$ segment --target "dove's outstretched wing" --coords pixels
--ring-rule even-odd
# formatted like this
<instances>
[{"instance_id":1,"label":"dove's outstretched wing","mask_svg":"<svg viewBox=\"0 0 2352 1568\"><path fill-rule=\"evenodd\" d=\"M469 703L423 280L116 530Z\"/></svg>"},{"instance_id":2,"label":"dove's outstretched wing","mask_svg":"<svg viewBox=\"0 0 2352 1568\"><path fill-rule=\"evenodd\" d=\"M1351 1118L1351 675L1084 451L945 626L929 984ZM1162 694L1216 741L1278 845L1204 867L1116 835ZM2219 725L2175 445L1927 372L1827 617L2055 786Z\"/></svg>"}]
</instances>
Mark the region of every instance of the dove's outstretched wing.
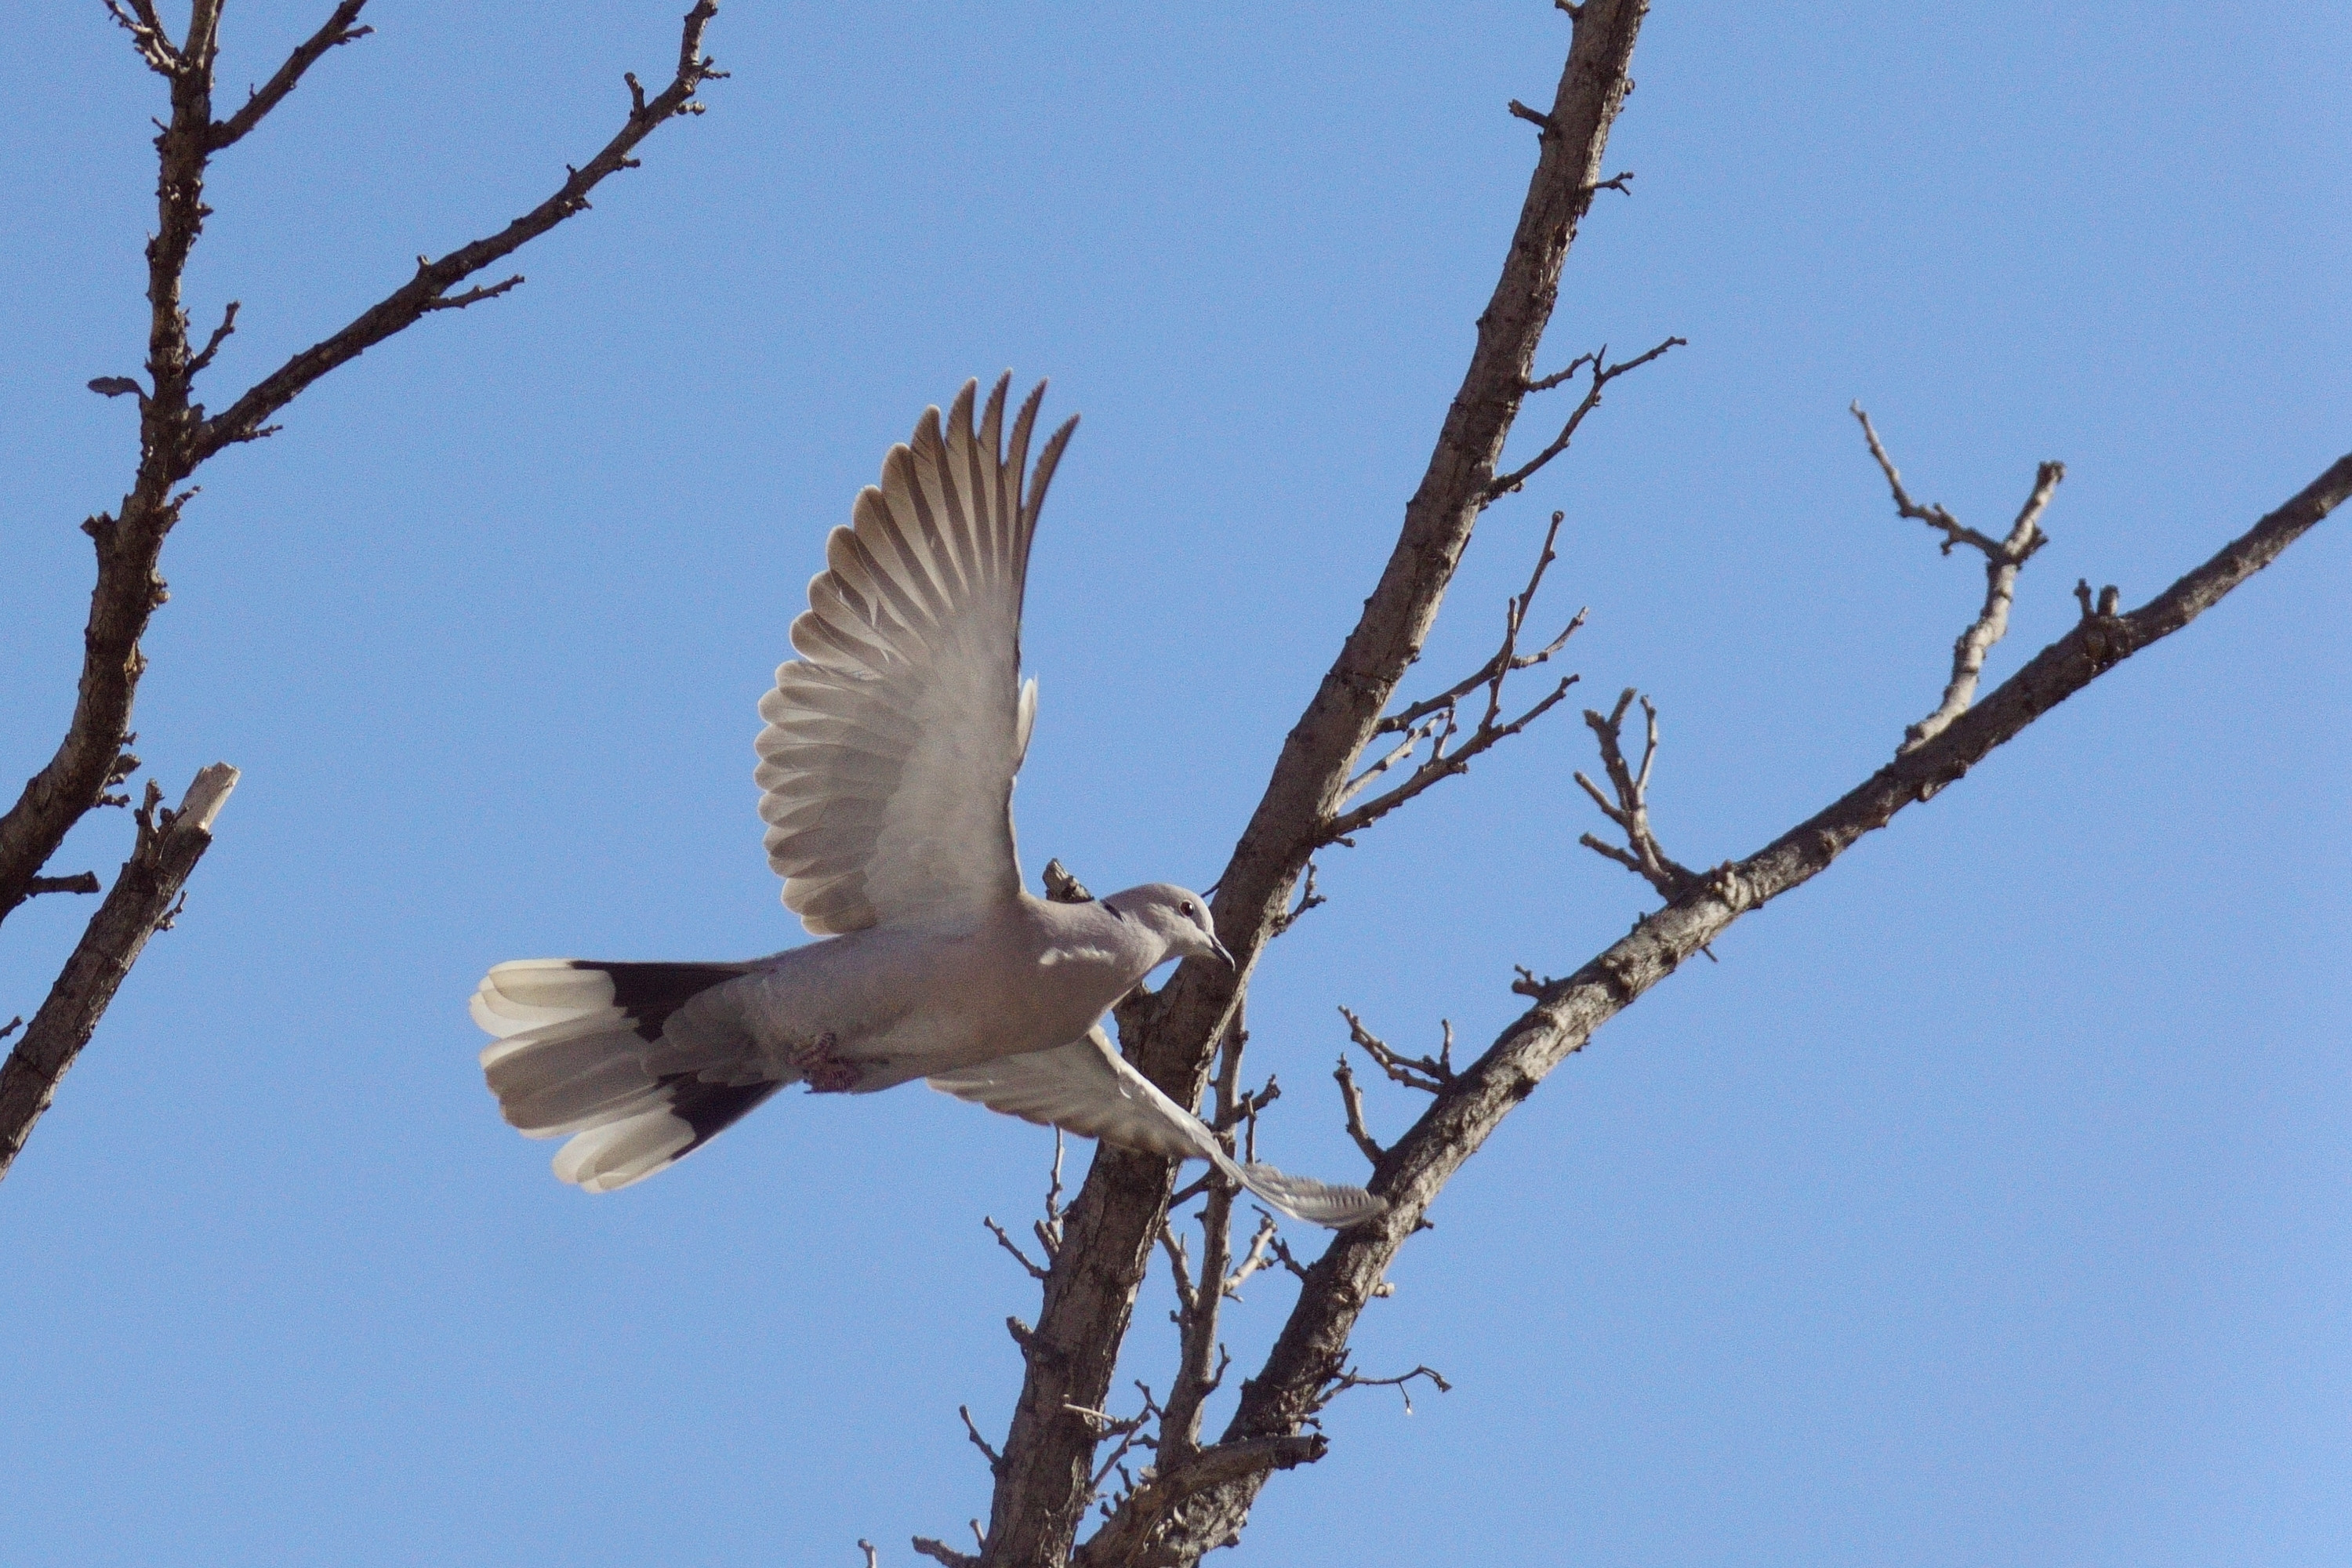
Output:
<instances>
[{"instance_id":1,"label":"dove's outstretched wing","mask_svg":"<svg viewBox=\"0 0 2352 1568\"><path fill-rule=\"evenodd\" d=\"M1048 437L1024 495L1024 468L1044 384L1024 402L1002 447L1008 375L997 383L974 429L975 382L963 386L943 426L937 408L926 409L908 444L891 447L878 485L859 494L850 527L835 528L827 542L828 567L809 584L810 608L790 628L799 658L780 667L775 689L761 700L758 779L770 865L786 879L782 900L820 936L979 908L1014 898L1021 887L1009 800L1034 712L1034 685L1019 686L1019 634L1026 563L1041 504L1076 418Z\"/></svg>"},{"instance_id":2,"label":"dove's outstretched wing","mask_svg":"<svg viewBox=\"0 0 2352 1568\"><path fill-rule=\"evenodd\" d=\"M1054 1049L999 1058L976 1067L931 1077L928 1083L944 1092L1030 1121L1054 1125L1116 1145L1175 1158L1209 1160L1224 1175L1294 1217L1339 1229L1381 1214L1385 1202L1361 1189L1286 1175L1270 1165L1237 1163L1226 1154L1213 1131L1118 1056L1098 1026L1082 1038Z\"/></svg>"}]
</instances>

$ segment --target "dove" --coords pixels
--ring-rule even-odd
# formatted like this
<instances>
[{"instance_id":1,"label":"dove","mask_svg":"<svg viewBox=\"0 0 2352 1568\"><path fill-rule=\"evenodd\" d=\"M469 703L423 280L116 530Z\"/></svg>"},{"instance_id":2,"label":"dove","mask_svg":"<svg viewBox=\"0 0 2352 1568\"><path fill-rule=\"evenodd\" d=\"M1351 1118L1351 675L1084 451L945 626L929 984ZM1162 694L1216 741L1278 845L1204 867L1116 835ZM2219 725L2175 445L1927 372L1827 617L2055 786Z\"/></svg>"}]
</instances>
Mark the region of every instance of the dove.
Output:
<instances>
[{"instance_id":1,"label":"dove","mask_svg":"<svg viewBox=\"0 0 2352 1568\"><path fill-rule=\"evenodd\" d=\"M507 1121L530 1138L564 1138L554 1174L590 1192L614 1192L669 1167L793 1083L822 1094L870 1094L920 1079L954 1097L1125 1148L1211 1163L1222 1175L1297 1218L1339 1228L1382 1212L1372 1194L1234 1161L1210 1129L1121 1058L1099 1026L1107 1010L1163 963L1192 957L1232 964L1203 898L1160 881L1074 903L1035 898L1024 887L1010 802L1038 710L1036 681L1021 681L1020 637L1027 563L1043 500L1077 419L1060 425L1028 462L1044 383L1004 425L1010 374L998 379L975 423L976 381L965 384L945 418L929 407L831 536L789 637L795 651L761 702L756 778L769 866L784 879L781 897L815 940L762 958L722 963L529 959L493 966L470 999L472 1018L493 1037L479 1062Z\"/></svg>"}]
</instances>

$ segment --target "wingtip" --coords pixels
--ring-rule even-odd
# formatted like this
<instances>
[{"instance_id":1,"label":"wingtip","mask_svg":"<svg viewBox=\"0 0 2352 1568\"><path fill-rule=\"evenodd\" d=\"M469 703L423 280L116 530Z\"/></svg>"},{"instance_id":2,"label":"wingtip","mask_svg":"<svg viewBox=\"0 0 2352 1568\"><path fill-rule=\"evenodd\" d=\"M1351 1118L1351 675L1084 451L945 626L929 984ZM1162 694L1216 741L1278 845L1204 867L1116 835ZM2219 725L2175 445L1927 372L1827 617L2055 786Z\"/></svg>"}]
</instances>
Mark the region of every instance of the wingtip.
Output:
<instances>
[{"instance_id":1,"label":"wingtip","mask_svg":"<svg viewBox=\"0 0 2352 1568\"><path fill-rule=\"evenodd\" d=\"M1250 1191L1296 1218L1333 1229L1344 1229L1378 1218L1388 1211L1386 1200L1361 1188L1293 1176L1269 1165L1254 1163L1242 1166L1244 1181Z\"/></svg>"}]
</instances>

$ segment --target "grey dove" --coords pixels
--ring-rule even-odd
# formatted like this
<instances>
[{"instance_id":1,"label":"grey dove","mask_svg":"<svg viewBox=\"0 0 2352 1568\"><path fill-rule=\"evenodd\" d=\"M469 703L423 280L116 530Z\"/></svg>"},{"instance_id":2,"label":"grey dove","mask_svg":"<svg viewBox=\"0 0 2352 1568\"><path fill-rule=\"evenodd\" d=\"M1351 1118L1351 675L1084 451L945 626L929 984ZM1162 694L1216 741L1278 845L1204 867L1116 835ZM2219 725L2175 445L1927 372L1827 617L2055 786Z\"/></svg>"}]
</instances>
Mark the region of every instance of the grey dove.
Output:
<instances>
[{"instance_id":1,"label":"grey dove","mask_svg":"<svg viewBox=\"0 0 2352 1568\"><path fill-rule=\"evenodd\" d=\"M789 634L795 651L760 705L757 781L770 866L785 879L782 897L817 941L763 958L729 963L525 960L494 966L471 999L472 1017L495 1038L479 1059L508 1121L531 1138L568 1138L552 1163L557 1176L593 1193L624 1188L681 1160L791 1083L822 1093L871 1093L919 1079L953 1096L1133 1150L1209 1161L1226 1176L1291 1215L1338 1227L1374 1215L1385 1205L1367 1193L1234 1162L1206 1126L1122 1059L1098 1025L1107 1009L1163 962L1192 956L1232 962L1202 897L1157 882L1082 903L1049 902L1024 890L1010 802L1036 714L1036 682L1020 680L1020 633L1026 566L1041 505L1076 418L1052 432L1024 483L1043 383L1003 428L1009 374L996 383L974 426L975 382L964 384L945 421L930 407L826 542L826 561Z\"/></svg>"}]
</instances>

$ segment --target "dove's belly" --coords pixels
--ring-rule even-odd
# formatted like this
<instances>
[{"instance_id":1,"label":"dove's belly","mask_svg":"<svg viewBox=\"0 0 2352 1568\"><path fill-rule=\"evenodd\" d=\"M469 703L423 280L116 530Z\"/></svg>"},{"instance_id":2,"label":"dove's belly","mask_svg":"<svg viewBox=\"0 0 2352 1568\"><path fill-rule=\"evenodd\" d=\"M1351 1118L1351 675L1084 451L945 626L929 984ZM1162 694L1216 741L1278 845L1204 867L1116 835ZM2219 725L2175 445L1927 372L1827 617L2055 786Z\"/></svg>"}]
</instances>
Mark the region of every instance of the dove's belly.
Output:
<instances>
[{"instance_id":1,"label":"dove's belly","mask_svg":"<svg viewBox=\"0 0 2352 1568\"><path fill-rule=\"evenodd\" d=\"M738 1010L741 1027L785 1077L784 1066L830 1036L824 1047L834 1058L866 1068L856 1092L869 1092L1009 1055L1050 1048L1079 1037L1134 981L1111 954L1053 949L1021 930L986 929L952 934L879 930L849 933L777 954L756 973L710 994L710 1000Z\"/></svg>"}]
</instances>

